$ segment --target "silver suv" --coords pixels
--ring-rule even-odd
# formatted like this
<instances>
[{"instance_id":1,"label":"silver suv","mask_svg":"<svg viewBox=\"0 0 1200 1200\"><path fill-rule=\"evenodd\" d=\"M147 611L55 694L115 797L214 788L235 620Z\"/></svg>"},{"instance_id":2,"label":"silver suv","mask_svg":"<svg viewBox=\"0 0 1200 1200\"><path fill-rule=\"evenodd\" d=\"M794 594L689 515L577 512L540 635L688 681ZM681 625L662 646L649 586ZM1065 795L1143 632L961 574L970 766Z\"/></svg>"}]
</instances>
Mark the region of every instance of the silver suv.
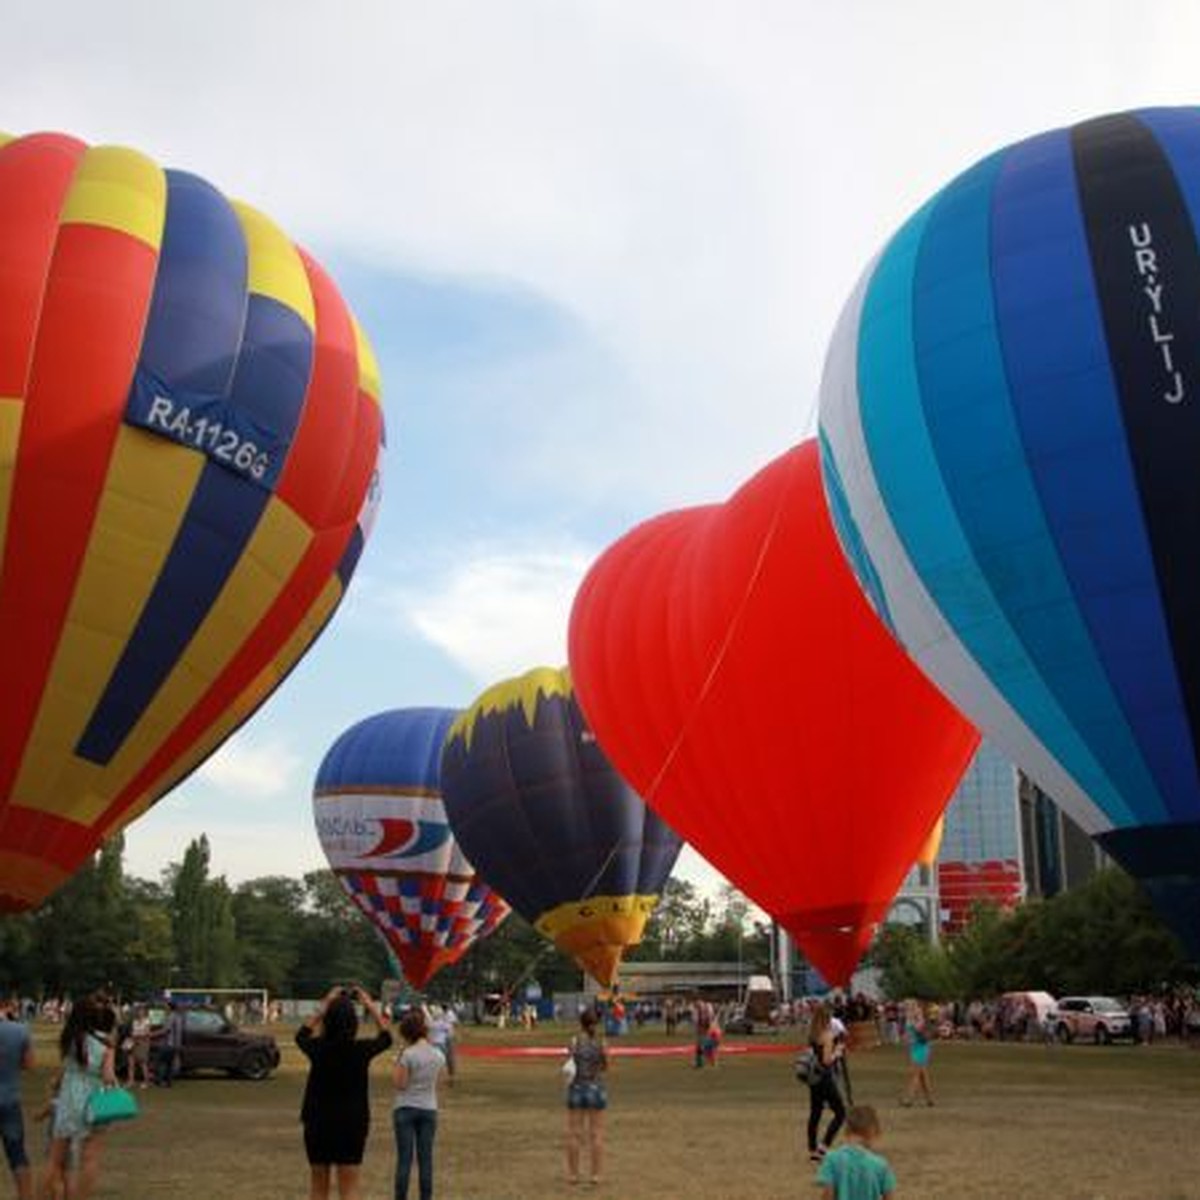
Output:
<instances>
[{"instance_id":1,"label":"silver suv","mask_svg":"<svg viewBox=\"0 0 1200 1200\"><path fill-rule=\"evenodd\" d=\"M1101 996L1061 997L1046 1018L1059 1042L1072 1042L1077 1040L1092 1041L1098 1044L1106 1044L1116 1039L1126 1038L1131 1039L1134 1035L1132 1019L1128 1009L1113 998Z\"/></svg>"}]
</instances>

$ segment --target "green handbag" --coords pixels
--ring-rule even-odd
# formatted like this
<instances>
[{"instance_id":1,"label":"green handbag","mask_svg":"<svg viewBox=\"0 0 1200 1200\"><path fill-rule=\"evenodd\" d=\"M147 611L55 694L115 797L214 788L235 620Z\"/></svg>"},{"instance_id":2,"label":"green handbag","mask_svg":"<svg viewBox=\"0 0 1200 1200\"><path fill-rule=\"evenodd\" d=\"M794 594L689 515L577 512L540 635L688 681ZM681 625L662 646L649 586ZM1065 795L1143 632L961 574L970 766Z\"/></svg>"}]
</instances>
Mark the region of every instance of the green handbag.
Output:
<instances>
[{"instance_id":1,"label":"green handbag","mask_svg":"<svg viewBox=\"0 0 1200 1200\"><path fill-rule=\"evenodd\" d=\"M139 1107L135 1096L127 1089L117 1086L99 1088L91 1094L86 1104L85 1117L87 1124L92 1127L103 1127L116 1122L134 1118L139 1115Z\"/></svg>"}]
</instances>

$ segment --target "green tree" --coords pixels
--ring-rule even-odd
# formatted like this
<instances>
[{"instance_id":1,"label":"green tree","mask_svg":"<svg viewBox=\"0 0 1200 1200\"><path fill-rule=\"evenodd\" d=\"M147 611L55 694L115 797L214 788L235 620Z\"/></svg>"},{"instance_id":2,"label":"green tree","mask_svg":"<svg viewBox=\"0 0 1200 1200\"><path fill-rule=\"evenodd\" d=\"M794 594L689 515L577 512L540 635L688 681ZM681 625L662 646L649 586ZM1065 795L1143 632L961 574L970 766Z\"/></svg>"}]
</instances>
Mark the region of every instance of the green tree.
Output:
<instances>
[{"instance_id":1,"label":"green tree","mask_svg":"<svg viewBox=\"0 0 1200 1200\"><path fill-rule=\"evenodd\" d=\"M299 996L316 996L336 982L359 982L373 990L391 971L384 945L365 916L347 896L337 878L330 871L315 871L303 876L304 903L296 966L290 980L292 994Z\"/></svg>"},{"instance_id":2,"label":"green tree","mask_svg":"<svg viewBox=\"0 0 1200 1200\"><path fill-rule=\"evenodd\" d=\"M202 835L188 844L181 862L170 866L166 871L170 894L169 906L175 957L172 972L179 982L187 984L213 983L205 977L207 951L206 946L207 932L204 893L209 881L210 848L206 835Z\"/></svg>"},{"instance_id":3,"label":"green tree","mask_svg":"<svg viewBox=\"0 0 1200 1200\"><path fill-rule=\"evenodd\" d=\"M175 985L227 987L241 983L236 925L234 921L232 894L224 877L209 879L210 850L207 837L203 834L188 845L181 863L168 869L167 876L170 888L170 916L176 961L168 971Z\"/></svg>"},{"instance_id":4,"label":"green tree","mask_svg":"<svg viewBox=\"0 0 1200 1200\"><path fill-rule=\"evenodd\" d=\"M694 884L671 877L666 882L659 900L647 922L641 944L630 954L629 958L655 961L672 958L693 958L688 949L703 937L711 916L711 903L699 894Z\"/></svg>"},{"instance_id":5,"label":"green tree","mask_svg":"<svg viewBox=\"0 0 1200 1200\"><path fill-rule=\"evenodd\" d=\"M238 934L241 974L247 984L264 987L274 994L285 992L299 962L303 926L305 887L300 881L280 876L271 876L252 880L238 886L233 893L233 914Z\"/></svg>"},{"instance_id":6,"label":"green tree","mask_svg":"<svg viewBox=\"0 0 1200 1200\"><path fill-rule=\"evenodd\" d=\"M42 985L42 970L34 915L29 913L0 916L0 992L33 995L39 993Z\"/></svg>"},{"instance_id":7,"label":"green tree","mask_svg":"<svg viewBox=\"0 0 1200 1200\"><path fill-rule=\"evenodd\" d=\"M873 962L881 969L882 987L887 995L897 998L939 999L958 995L960 988L952 964L944 948L929 944L919 932L909 926L891 925L884 929L873 951Z\"/></svg>"},{"instance_id":8,"label":"green tree","mask_svg":"<svg viewBox=\"0 0 1200 1200\"><path fill-rule=\"evenodd\" d=\"M32 922L37 944L37 956L43 984L51 994L76 994L103 986L122 993L131 985L124 950L129 928L130 913L122 868L123 841L118 837L111 840L36 912Z\"/></svg>"},{"instance_id":9,"label":"green tree","mask_svg":"<svg viewBox=\"0 0 1200 1200\"><path fill-rule=\"evenodd\" d=\"M124 949L124 955L128 970L127 994L145 998L170 984L170 969L175 958L170 917L165 900L161 895L156 896L138 895L136 888L130 898L129 936Z\"/></svg>"}]
</instances>

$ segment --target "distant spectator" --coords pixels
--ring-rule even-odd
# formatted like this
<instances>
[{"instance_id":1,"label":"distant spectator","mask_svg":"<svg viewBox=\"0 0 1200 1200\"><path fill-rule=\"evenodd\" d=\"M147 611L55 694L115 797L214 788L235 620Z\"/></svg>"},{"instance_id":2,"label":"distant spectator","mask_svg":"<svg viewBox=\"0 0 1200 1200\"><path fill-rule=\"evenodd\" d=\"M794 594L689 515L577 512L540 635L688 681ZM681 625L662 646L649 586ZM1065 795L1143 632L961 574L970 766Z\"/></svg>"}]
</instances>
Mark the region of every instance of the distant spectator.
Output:
<instances>
[{"instance_id":1,"label":"distant spectator","mask_svg":"<svg viewBox=\"0 0 1200 1200\"><path fill-rule=\"evenodd\" d=\"M153 1081L156 1086L171 1087L179 1070L185 1023L185 1013L176 1003L170 1002L164 1023L151 1031L151 1061Z\"/></svg>"},{"instance_id":2,"label":"distant spectator","mask_svg":"<svg viewBox=\"0 0 1200 1200\"><path fill-rule=\"evenodd\" d=\"M817 1183L822 1186L822 1200L883 1200L896 1194L896 1179L888 1161L873 1150L880 1135L880 1123L874 1107L857 1106L850 1109L846 1121L847 1143L829 1152L822 1161L817 1174Z\"/></svg>"},{"instance_id":3,"label":"distant spectator","mask_svg":"<svg viewBox=\"0 0 1200 1200\"><path fill-rule=\"evenodd\" d=\"M435 1005L427 1010L428 1039L431 1045L440 1051L445 1059L447 1086L452 1086L456 1071L455 1040L458 1018L452 1007Z\"/></svg>"},{"instance_id":4,"label":"distant spectator","mask_svg":"<svg viewBox=\"0 0 1200 1200\"><path fill-rule=\"evenodd\" d=\"M133 1087L140 1076L140 1087L145 1089L150 1081L149 1059L151 1040L151 1023L148 1011L145 1005L136 1005L133 1010L129 1028L129 1048L127 1062L127 1086Z\"/></svg>"},{"instance_id":5,"label":"distant spectator","mask_svg":"<svg viewBox=\"0 0 1200 1200\"><path fill-rule=\"evenodd\" d=\"M923 1094L927 1106L934 1106L934 1101L929 1072L931 1053L931 1038L929 1021L918 1003L912 1002L908 1007L905 1024L905 1033L909 1046L910 1071L906 1089L901 1098L902 1105L910 1107L919 1093Z\"/></svg>"},{"instance_id":6,"label":"distant spectator","mask_svg":"<svg viewBox=\"0 0 1200 1200\"><path fill-rule=\"evenodd\" d=\"M694 1032L694 1066L701 1069L709 1059L705 1049L705 1041L709 1030L715 1018L715 1010L712 1004L706 1000L698 997L693 1006Z\"/></svg>"},{"instance_id":7,"label":"distant spectator","mask_svg":"<svg viewBox=\"0 0 1200 1200\"><path fill-rule=\"evenodd\" d=\"M20 1076L22 1071L30 1069L34 1062L33 1046L27 1026L19 1021L19 1006L14 1002L0 1002L0 1135L9 1167L13 1175L19 1200L32 1200L33 1190L31 1171L26 1151L20 1092Z\"/></svg>"},{"instance_id":8,"label":"distant spectator","mask_svg":"<svg viewBox=\"0 0 1200 1200\"><path fill-rule=\"evenodd\" d=\"M311 1063L301 1108L306 1153L310 1168L310 1200L328 1200L335 1169L340 1200L359 1200L359 1176L369 1128L369 1099L368 1076L370 1062L393 1043L378 1005L363 988L335 987L325 996L318 1011L296 1032L296 1044ZM357 999L377 1029L370 1039L358 1039Z\"/></svg>"}]
</instances>

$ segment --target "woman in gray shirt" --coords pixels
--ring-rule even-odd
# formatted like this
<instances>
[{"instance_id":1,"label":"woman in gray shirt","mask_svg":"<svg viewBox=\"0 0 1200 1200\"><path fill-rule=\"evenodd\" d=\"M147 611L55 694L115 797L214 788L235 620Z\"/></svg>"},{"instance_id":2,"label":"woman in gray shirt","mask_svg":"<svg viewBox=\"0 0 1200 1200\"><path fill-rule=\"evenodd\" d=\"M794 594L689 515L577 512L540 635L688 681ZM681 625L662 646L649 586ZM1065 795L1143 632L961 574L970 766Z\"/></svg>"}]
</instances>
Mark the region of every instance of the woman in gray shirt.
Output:
<instances>
[{"instance_id":1,"label":"woman in gray shirt","mask_svg":"<svg viewBox=\"0 0 1200 1200\"><path fill-rule=\"evenodd\" d=\"M393 1080L396 1090L393 1112L394 1128L398 1154L394 1196L395 1200L407 1200L414 1150L417 1162L420 1200L433 1200L433 1145L437 1123L437 1081L445 1065L444 1055L427 1041L426 1015L419 1009L411 1009L400 1020L399 1031L405 1045L397 1059L393 1071Z\"/></svg>"}]
</instances>

